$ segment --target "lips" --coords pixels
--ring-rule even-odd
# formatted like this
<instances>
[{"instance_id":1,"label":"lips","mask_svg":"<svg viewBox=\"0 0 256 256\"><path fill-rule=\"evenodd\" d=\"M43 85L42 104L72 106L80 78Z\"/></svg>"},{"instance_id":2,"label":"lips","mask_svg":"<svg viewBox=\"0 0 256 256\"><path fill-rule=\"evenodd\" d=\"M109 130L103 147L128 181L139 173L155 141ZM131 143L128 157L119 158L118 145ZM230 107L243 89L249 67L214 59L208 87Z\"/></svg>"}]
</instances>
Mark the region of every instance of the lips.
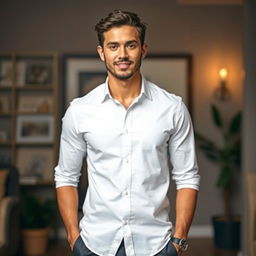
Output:
<instances>
[{"instance_id":1,"label":"lips","mask_svg":"<svg viewBox=\"0 0 256 256\"><path fill-rule=\"evenodd\" d=\"M116 65L121 69L125 69L129 68L129 67L131 63L132 62L117 62Z\"/></svg>"}]
</instances>

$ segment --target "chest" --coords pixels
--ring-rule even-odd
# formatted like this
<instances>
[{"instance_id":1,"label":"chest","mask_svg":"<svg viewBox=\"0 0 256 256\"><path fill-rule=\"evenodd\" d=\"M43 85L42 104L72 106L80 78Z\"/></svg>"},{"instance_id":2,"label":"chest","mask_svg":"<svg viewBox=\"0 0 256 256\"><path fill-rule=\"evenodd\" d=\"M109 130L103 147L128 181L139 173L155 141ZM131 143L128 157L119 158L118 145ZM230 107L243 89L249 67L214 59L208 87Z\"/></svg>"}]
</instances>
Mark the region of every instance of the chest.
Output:
<instances>
[{"instance_id":1,"label":"chest","mask_svg":"<svg viewBox=\"0 0 256 256\"><path fill-rule=\"evenodd\" d=\"M87 144L89 150L104 152L109 152L114 149L119 149L135 147L144 150L150 150L153 148L157 148L161 149L166 148L170 137L174 129L174 126L168 108L157 107L136 105L129 109L119 106L112 107L106 104L106 105L99 106L88 109L79 122L78 128Z\"/></svg>"}]
</instances>

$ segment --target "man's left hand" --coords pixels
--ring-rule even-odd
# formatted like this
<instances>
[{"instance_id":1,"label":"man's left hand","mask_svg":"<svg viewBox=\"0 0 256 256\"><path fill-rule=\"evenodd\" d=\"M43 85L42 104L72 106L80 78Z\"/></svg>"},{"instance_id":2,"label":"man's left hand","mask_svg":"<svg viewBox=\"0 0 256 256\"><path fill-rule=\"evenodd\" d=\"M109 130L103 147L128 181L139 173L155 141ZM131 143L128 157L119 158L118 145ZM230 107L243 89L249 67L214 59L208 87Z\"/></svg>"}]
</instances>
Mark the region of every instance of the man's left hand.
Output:
<instances>
[{"instance_id":1,"label":"man's left hand","mask_svg":"<svg viewBox=\"0 0 256 256\"><path fill-rule=\"evenodd\" d=\"M177 252L178 256L181 256L182 255L182 251L179 246L178 244L174 243L173 244Z\"/></svg>"}]
</instances>

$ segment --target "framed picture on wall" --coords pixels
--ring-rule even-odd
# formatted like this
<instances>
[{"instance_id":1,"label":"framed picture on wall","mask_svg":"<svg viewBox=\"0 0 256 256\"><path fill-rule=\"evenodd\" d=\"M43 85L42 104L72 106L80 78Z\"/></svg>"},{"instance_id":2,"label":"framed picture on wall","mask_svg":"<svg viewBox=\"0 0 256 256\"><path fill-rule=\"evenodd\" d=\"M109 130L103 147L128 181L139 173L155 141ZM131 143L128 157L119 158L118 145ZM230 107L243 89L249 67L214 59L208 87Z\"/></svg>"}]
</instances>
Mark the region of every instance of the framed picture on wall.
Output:
<instances>
[{"instance_id":1,"label":"framed picture on wall","mask_svg":"<svg viewBox=\"0 0 256 256\"><path fill-rule=\"evenodd\" d=\"M17 142L20 143L51 143L53 140L53 116L47 115L19 115L17 118L17 128L16 132Z\"/></svg>"},{"instance_id":2,"label":"framed picture on wall","mask_svg":"<svg viewBox=\"0 0 256 256\"><path fill-rule=\"evenodd\" d=\"M22 95L19 97L18 106L18 112L21 113L51 113L53 110L53 106L52 97L47 95Z\"/></svg>"},{"instance_id":3,"label":"framed picture on wall","mask_svg":"<svg viewBox=\"0 0 256 256\"><path fill-rule=\"evenodd\" d=\"M17 152L17 166L19 167L19 171L21 178L22 182L24 183L33 181L44 180L52 181L53 175L53 167L54 163L53 156L54 155L52 149L48 148L19 148Z\"/></svg>"},{"instance_id":4,"label":"framed picture on wall","mask_svg":"<svg viewBox=\"0 0 256 256\"><path fill-rule=\"evenodd\" d=\"M51 74L52 69L51 62L47 61L41 62L38 61L34 62L30 62L28 61L26 69L26 84L29 85L50 85L52 82L52 72Z\"/></svg>"},{"instance_id":5,"label":"framed picture on wall","mask_svg":"<svg viewBox=\"0 0 256 256\"><path fill-rule=\"evenodd\" d=\"M155 83L159 86L174 94L181 96L183 100L191 112L192 106L192 55L188 54L168 54L149 54L142 62L141 70L145 78ZM104 64L97 55L75 54L65 54L62 59L62 77L64 92L64 102L63 111L67 108L72 99L82 96L97 86L105 81L107 75L105 66Z\"/></svg>"}]
</instances>

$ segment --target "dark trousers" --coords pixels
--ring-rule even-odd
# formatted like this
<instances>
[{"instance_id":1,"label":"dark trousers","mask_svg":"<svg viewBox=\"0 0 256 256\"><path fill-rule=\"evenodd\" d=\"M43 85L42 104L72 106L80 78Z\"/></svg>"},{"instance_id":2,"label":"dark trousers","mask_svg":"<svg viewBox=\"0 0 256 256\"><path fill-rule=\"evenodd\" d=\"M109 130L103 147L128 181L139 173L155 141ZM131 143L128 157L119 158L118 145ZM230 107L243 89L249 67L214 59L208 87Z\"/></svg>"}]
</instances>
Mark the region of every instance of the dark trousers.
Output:
<instances>
[{"instance_id":1,"label":"dark trousers","mask_svg":"<svg viewBox=\"0 0 256 256\"><path fill-rule=\"evenodd\" d=\"M81 237L82 236L79 236L74 245L73 252L73 256L98 256L89 250L84 243ZM178 256L176 250L171 241L169 241L169 242L164 249L159 252L156 256ZM116 254L116 256L126 256L124 242L123 240Z\"/></svg>"}]
</instances>

